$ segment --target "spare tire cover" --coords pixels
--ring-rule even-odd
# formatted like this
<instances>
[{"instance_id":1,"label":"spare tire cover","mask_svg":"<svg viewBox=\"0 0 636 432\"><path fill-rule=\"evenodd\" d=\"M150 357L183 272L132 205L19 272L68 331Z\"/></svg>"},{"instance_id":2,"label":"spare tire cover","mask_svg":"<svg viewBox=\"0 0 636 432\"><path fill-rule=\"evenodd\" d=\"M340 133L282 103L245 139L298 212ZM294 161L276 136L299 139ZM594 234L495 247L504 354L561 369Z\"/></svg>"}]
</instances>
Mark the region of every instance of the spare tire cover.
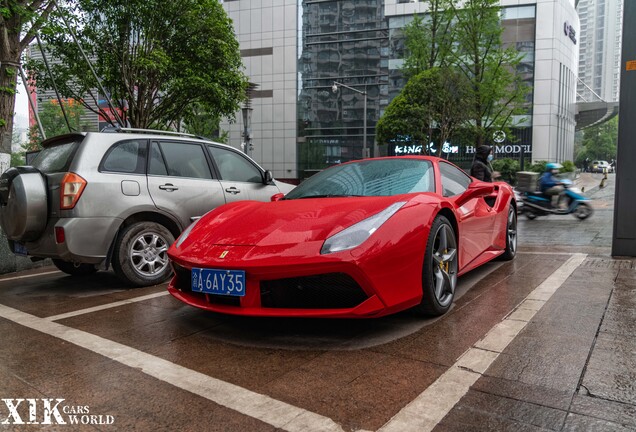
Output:
<instances>
[{"instance_id":1,"label":"spare tire cover","mask_svg":"<svg viewBox=\"0 0 636 432\"><path fill-rule=\"evenodd\" d=\"M31 241L37 239L44 230L47 222L47 195L45 179L40 172L30 167L21 167L16 170L12 169L2 174L2 189L6 189L0 202L0 224L8 239L18 241Z\"/></svg>"}]
</instances>

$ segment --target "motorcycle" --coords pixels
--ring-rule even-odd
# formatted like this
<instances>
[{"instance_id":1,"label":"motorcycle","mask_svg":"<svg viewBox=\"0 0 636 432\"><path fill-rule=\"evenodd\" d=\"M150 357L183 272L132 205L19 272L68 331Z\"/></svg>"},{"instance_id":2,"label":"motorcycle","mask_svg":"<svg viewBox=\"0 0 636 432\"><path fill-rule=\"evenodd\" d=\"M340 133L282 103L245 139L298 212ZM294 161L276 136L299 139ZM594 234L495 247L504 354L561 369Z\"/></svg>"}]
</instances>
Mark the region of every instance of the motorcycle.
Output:
<instances>
[{"instance_id":1,"label":"motorcycle","mask_svg":"<svg viewBox=\"0 0 636 432\"><path fill-rule=\"evenodd\" d=\"M572 181L568 179L561 180L565 190L560 195L556 206L551 205L552 197L547 196L540 192L519 192L523 206L521 206L521 210L528 219L532 220L539 216L543 216L553 214L559 215L572 214L576 217L581 220L585 219L592 215L593 210L590 204L590 199L582 195L582 191L574 186Z\"/></svg>"}]
</instances>

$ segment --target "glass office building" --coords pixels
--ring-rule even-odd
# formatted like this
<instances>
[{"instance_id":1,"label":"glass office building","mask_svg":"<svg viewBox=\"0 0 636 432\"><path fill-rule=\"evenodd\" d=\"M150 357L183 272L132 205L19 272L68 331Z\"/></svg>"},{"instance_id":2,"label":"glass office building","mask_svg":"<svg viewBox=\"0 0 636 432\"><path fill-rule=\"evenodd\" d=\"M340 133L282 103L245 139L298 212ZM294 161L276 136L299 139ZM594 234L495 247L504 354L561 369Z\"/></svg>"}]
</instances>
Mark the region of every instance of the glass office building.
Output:
<instances>
[{"instance_id":1,"label":"glass office building","mask_svg":"<svg viewBox=\"0 0 636 432\"><path fill-rule=\"evenodd\" d=\"M299 175L304 177L331 164L361 158L363 154L365 132L364 127L365 95L359 92L366 92L366 147L371 150L374 144L375 126L383 108L389 103L388 67L389 49L388 33L382 0L321 1L299 1L299 24L298 45L299 49L298 78L298 163ZM334 82L344 84L333 91Z\"/></svg>"},{"instance_id":2,"label":"glass office building","mask_svg":"<svg viewBox=\"0 0 636 432\"><path fill-rule=\"evenodd\" d=\"M387 106L406 84L400 69L404 53L402 28L417 14L426 14L425 3L399 0L227 0L223 3L234 22L250 82L260 85L253 101L252 132L255 149L252 156L265 167L272 168L276 177L303 179L332 164L362 158L364 147L373 155L404 154L389 146L375 143L375 126ZM574 39L564 32L565 27L578 31L578 21L573 0L531 0L522 5L516 0L501 0L504 44L514 47L524 55L518 70L533 89L528 95L527 116L519 117L510 137L493 136L497 157L530 157L534 160L561 161L572 158L573 151L576 78L578 47ZM470 163L474 150L471 143L456 138L446 145L446 157L461 164ZM223 128L230 132L230 145L240 146L242 129L240 121ZM333 91L334 82L341 84Z\"/></svg>"}]
</instances>

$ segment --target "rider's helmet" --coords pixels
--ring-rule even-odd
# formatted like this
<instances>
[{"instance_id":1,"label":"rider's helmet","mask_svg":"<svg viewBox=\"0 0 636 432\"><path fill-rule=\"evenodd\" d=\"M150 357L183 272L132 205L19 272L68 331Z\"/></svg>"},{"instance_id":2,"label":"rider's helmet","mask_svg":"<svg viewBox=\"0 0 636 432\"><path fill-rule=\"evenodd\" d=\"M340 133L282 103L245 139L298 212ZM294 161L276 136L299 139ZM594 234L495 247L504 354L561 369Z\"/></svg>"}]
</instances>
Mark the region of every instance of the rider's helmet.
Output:
<instances>
[{"instance_id":1,"label":"rider's helmet","mask_svg":"<svg viewBox=\"0 0 636 432\"><path fill-rule=\"evenodd\" d=\"M554 174L557 174L562 166L561 164L557 163L547 163L546 166L546 171L548 171Z\"/></svg>"}]
</instances>

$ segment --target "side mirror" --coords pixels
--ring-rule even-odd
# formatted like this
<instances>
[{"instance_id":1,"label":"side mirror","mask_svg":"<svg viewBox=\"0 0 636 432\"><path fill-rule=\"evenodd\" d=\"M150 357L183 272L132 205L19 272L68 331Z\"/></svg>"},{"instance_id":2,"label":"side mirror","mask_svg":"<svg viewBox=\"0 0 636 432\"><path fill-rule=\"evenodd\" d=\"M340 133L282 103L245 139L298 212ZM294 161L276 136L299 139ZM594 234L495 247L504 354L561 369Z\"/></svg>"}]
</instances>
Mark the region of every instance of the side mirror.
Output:
<instances>
[{"instance_id":1,"label":"side mirror","mask_svg":"<svg viewBox=\"0 0 636 432\"><path fill-rule=\"evenodd\" d=\"M474 181L474 182L470 184L466 191L461 195L462 201L466 201L470 199L483 196L487 196L498 190L498 186L492 183L478 181Z\"/></svg>"},{"instance_id":2,"label":"side mirror","mask_svg":"<svg viewBox=\"0 0 636 432\"><path fill-rule=\"evenodd\" d=\"M263 175L263 184L267 185L272 183L273 181L273 176L271 172L272 171L266 170Z\"/></svg>"},{"instance_id":3,"label":"side mirror","mask_svg":"<svg viewBox=\"0 0 636 432\"><path fill-rule=\"evenodd\" d=\"M274 202L279 201L283 199L285 195L282 193L277 193L270 197L271 202Z\"/></svg>"}]
</instances>

